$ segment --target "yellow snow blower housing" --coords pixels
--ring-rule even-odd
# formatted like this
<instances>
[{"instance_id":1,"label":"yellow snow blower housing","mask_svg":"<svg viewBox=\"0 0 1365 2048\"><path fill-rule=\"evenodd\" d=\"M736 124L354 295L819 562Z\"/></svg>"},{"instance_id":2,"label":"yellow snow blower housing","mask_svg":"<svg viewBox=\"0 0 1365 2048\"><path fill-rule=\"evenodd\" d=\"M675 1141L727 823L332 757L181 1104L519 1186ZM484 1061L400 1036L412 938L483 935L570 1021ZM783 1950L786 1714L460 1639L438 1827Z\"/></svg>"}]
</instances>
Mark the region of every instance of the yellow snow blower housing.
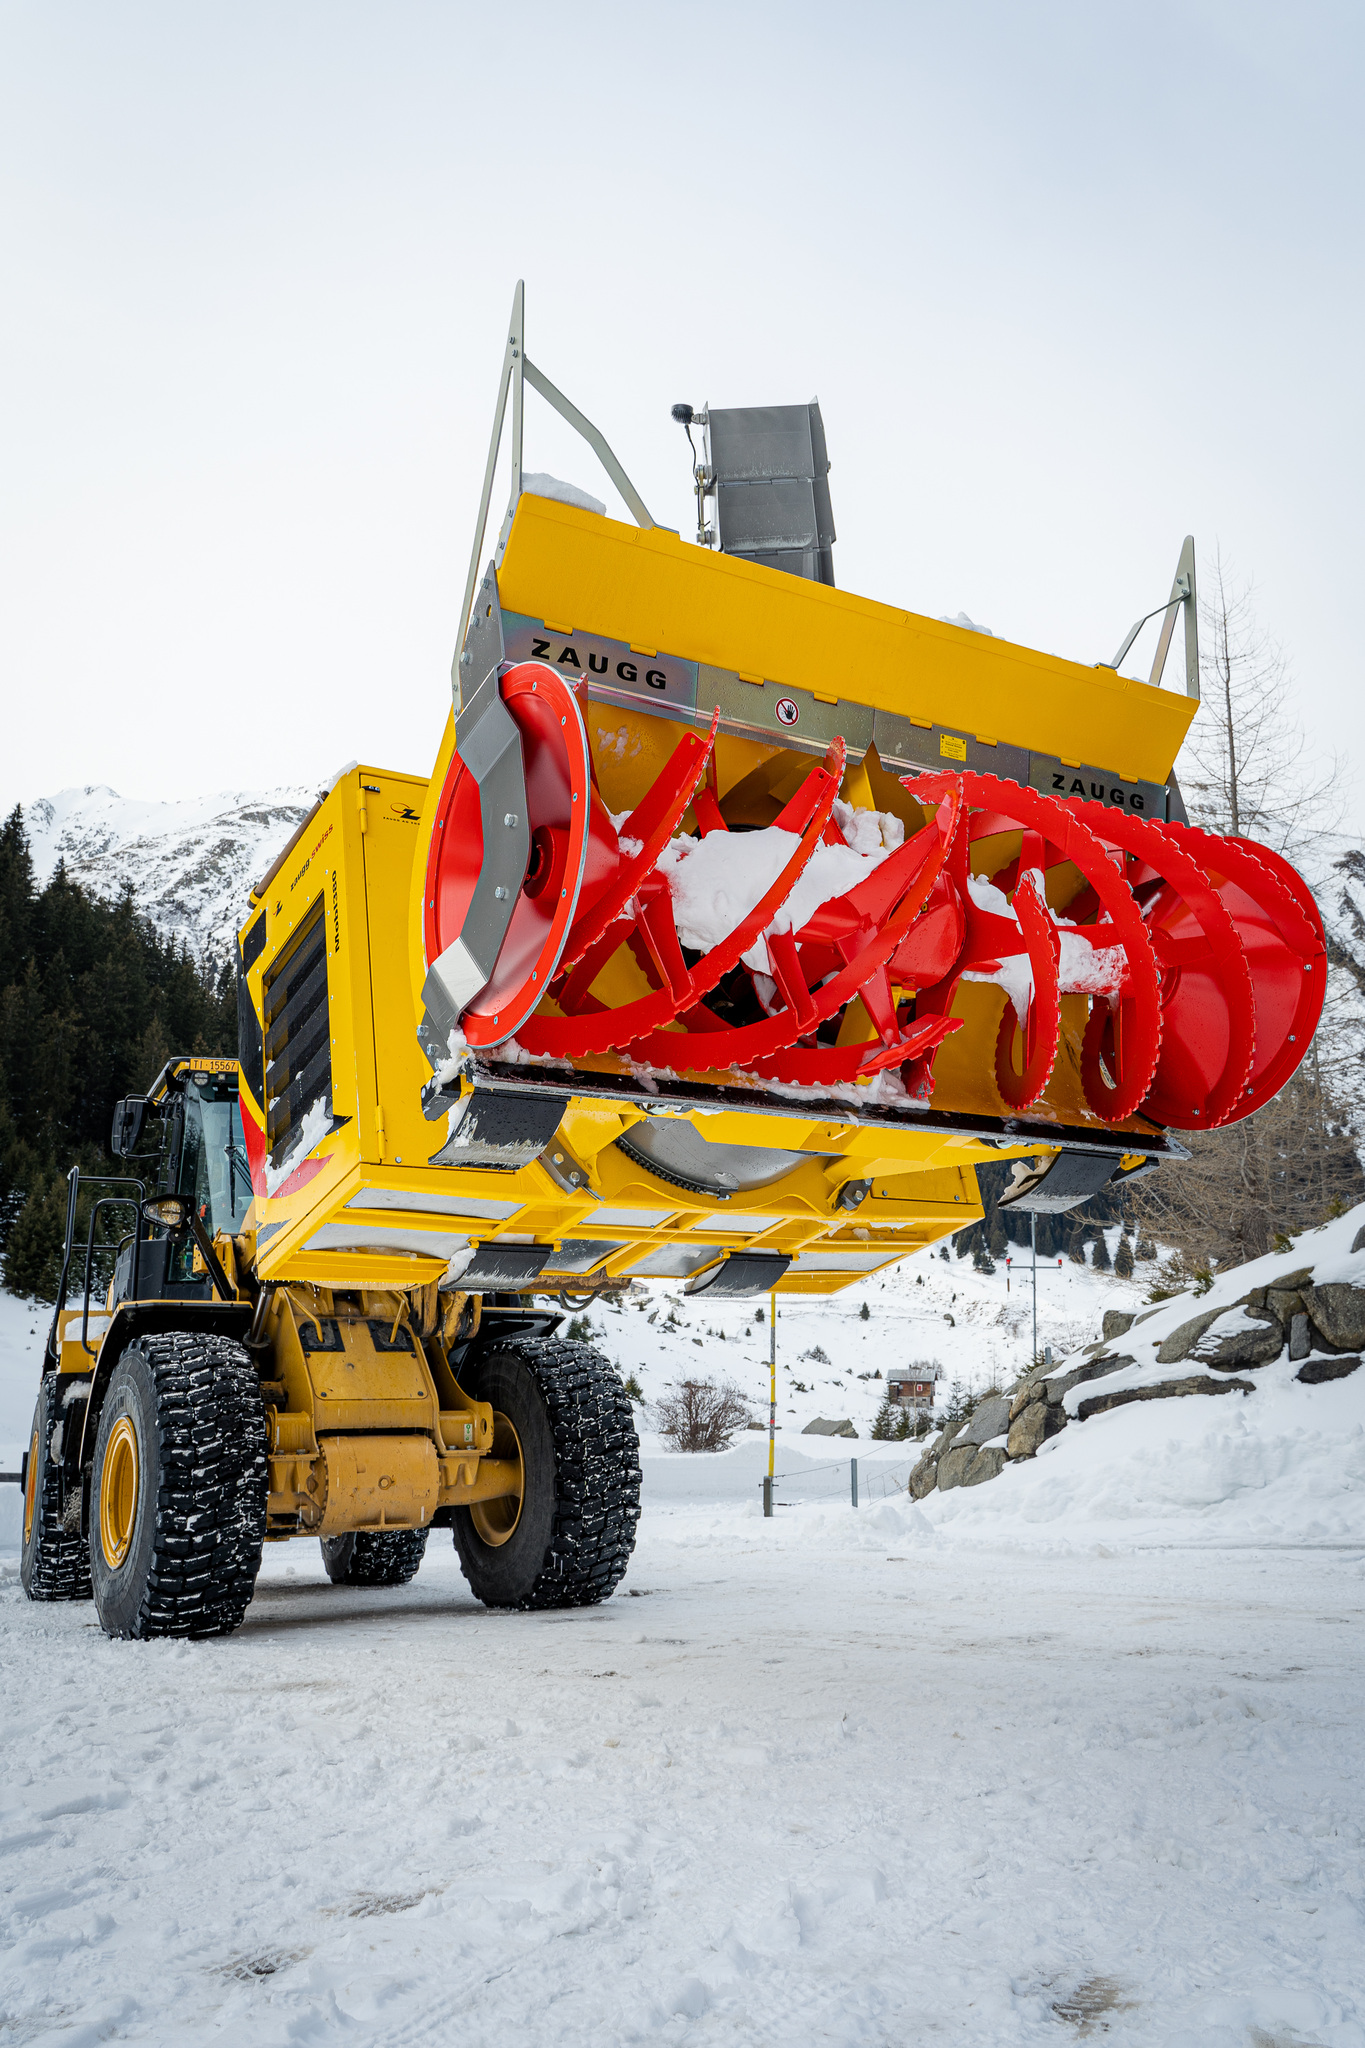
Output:
<instances>
[{"instance_id":1,"label":"yellow snow blower housing","mask_svg":"<svg viewBox=\"0 0 1365 2048\"><path fill-rule=\"evenodd\" d=\"M1023 1206L1064 1208L1180 1149L1165 1129L1209 1127L1249 1113L1293 1072L1315 1025L1326 969L1321 927L1305 885L1274 854L1187 828L1170 773L1198 696L1193 543L1185 543L1148 684L1106 665L1087 667L834 589L823 431L816 406L724 413L675 408L693 443L699 545L656 525L603 439L525 357L517 292L444 738L429 779L358 767L341 776L258 887L241 937L243 1101L261 1278L343 1286L587 1292L618 1276L665 1277L717 1296L835 1290L977 1218L975 1165L1004 1156L1037 1160L1015 1189ZM587 438L637 521L614 521L580 492L522 472L522 393L527 381ZM509 392L514 472L508 515L481 581L477 569ZM1160 688L1178 613L1184 612L1185 691Z\"/></svg>"}]
</instances>

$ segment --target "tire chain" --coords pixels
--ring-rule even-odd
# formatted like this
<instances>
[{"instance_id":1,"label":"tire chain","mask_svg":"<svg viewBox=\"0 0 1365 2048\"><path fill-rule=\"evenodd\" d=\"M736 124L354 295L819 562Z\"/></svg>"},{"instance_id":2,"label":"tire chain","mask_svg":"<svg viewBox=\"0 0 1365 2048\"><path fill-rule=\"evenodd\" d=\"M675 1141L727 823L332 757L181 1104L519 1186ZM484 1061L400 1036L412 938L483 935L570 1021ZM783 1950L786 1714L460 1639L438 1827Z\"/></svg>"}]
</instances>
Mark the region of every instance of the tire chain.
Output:
<instances>
[{"instance_id":1,"label":"tire chain","mask_svg":"<svg viewBox=\"0 0 1365 2048\"><path fill-rule=\"evenodd\" d=\"M609 1597L625 1573L633 1550L640 1511L641 1471L631 1402L611 1364L589 1345L550 1338L517 1342L517 1353L534 1377L546 1404L554 1440L558 1500L548 1554L532 1589L517 1604L523 1610L595 1604Z\"/></svg>"},{"instance_id":2,"label":"tire chain","mask_svg":"<svg viewBox=\"0 0 1365 2048\"><path fill-rule=\"evenodd\" d=\"M427 1528L389 1532L355 1531L353 1552L344 1578L337 1582L350 1586L380 1587L406 1585L415 1576L423 1560L429 1533Z\"/></svg>"},{"instance_id":3,"label":"tire chain","mask_svg":"<svg viewBox=\"0 0 1365 2048\"><path fill-rule=\"evenodd\" d=\"M173 1333L141 1339L140 1347L155 1383L161 1459L153 1559L135 1633L144 1636L207 1636L228 1634L240 1625L254 1590L266 1527L267 1478L265 1417L256 1368L241 1344L223 1337Z\"/></svg>"},{"instance_id":4,"label":"tire chain","mask_svg":"<svg viewBox=\"0 0 1365 2048\"><path fill-rule=\"evenodd\" d=\"M27 1595L34 1601L88 1601L92 1596L88 1546L84 1539L69 1530L64 1519L61 1458L52 1455L51 1445L58 1414L54 1398L60 1383L54 1373L43 1379L38 1449L35 1455L42 1454L42 1483L34 1502L35 1538ZM71 1497L79 1508L79 1486Z\"/></svg>"}]
</instances>

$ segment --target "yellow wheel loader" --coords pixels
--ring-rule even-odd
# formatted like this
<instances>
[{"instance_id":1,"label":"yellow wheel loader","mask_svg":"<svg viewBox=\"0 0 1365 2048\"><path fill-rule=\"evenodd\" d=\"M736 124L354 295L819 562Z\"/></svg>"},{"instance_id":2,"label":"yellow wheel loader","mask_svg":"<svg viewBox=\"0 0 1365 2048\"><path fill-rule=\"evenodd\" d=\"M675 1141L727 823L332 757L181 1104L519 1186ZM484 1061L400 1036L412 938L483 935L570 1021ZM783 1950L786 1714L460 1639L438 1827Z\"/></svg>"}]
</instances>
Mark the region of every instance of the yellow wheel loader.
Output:
<instances>
[{"instance_id":1,"label":"yellow wheel loader","mask_svg":"<svg viewBox=\"0 0 1365 2048\"><path fill-rule=\"evenodd\" d=\"M1323 927L1303 881L1267 848L1189 828L1171 766L1199 703L1195 556L1186 540L1172 589L1106 661L1090 667L840 591L820 407L673 408L688 440L696 539L657 525L608 443L527 357L517 287L457 641L450 716L429 777L357 765L340 774L254 889L238 936L239 1059L174 1059L147 1096L119 1103L112 1143L130 1175L98 1184L82 1249L73 1170L63 1275L25 1469L23 1585L34 1599L93 1597L104 1628L125 1636L224 1633L243 1619L265 1541L316 1534L334 1581L399 1585L416 1571L432 1526L449 1527L473 1592L490 1604L531 1609L606 1598L626 1571L639 1510L639 1460L629 1400L602 1356L558 1336L562 1308L613 1283L664 1278L713 1299L834 1292L978 1219L977 1165L1014 1160L1007 1204L1056 1212L1183 1155L1176 1132L1246 1117L1285 1083L1308 1048L1324 995ZM584 437L632 515L625 524L580 489L522 467L526 386ZM490 558L482 545L509 410L512 490ZM123 1232L102 1309L92 1302L95 1247L116 1217ZM1149 681L1118 672L1146 619L1161 621ZM1161 687L1174 629L1184 619L1184 688Z\"/></svg>"}]
</instances>

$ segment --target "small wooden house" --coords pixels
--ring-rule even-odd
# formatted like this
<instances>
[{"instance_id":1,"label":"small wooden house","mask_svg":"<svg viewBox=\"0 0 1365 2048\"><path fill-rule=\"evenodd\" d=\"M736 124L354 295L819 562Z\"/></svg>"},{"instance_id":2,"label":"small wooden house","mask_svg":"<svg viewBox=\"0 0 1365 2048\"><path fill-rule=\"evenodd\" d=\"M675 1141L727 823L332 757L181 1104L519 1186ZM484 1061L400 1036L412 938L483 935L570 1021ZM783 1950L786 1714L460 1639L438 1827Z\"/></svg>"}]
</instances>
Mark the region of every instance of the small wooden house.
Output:
<instances>
[{"instance_id":1,"label":"small wooden house","mask_svg":"<svg viewBox=\"0 0 1365 2048\"><path fill-rule=\"evenodd\" d=\"M933 1405L936 1395L936 1384L942 1377L942 1367L917 1365L901 1374L889 1376L887 1383L887 1396L890 1401L914 1410Z\"/></svg>"}]
</instances>

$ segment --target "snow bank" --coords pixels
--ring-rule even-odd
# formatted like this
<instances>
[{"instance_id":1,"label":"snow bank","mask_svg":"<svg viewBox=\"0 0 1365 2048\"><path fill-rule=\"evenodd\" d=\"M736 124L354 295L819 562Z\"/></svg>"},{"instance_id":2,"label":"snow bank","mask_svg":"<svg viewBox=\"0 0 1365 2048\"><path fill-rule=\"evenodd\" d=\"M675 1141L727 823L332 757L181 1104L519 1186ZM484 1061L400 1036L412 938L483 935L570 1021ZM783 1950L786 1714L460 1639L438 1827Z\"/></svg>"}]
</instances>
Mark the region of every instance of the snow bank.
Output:
<instances>
[{"instance_id":1,"label":"snow bank","mask_svg":"<svg viewBox=\"0 0 1365 2048\"><path fill-rule=\"evenodd\" d=\"M1309 1386L1298 1381L1299 1362L1280 1361L1226 1375L1250 1383L1251 1392L1152 1400L1074 1421L1030 1460L1009 1464L996 1480L927 1497L924 1510L936 1528L961 1540L1170 1541L1216 1544L1365 1544L1365 1368L1344 1379ZM1222 1275L1204 1295L1183 1294L1162 1305L1110 1346L1115 1355L1133 1360L1118 1371L1073 1387L1064 1399L1070 1415L1097 1393L1159 1385L1202 1371L1196 1360L1160 1361L1160 1346L1198 1313L1233 1310L1240 1297L1310 1268L1313 1286L1342 1282L1365 1288L1365 1251L1350 1250L1365 1221L1365 1204L1278 1252ZM1055 1378L1085 1361L1077 1352L1055 1367Z\"/></svg>"},{"instance_id":2,"label":"snow bank","mask_svg":"<svg viewBox=\"0 0 1365 2048\"><path fill-rule=\"evenodd\" d=\"M1254 1394L1162 1400L1120 1408L1069 1428L1042 1448L1035 1459L1008 1465L995 1481L928 1496L924 1512L936 1528L957 1538L997 1541L1168 1541L1220 1544L1365 1543L1365 1374L1311 1388L1294 1382L1295 1367L1285 1363L1256 1370Z\"/></svg>"}]
</instances>

